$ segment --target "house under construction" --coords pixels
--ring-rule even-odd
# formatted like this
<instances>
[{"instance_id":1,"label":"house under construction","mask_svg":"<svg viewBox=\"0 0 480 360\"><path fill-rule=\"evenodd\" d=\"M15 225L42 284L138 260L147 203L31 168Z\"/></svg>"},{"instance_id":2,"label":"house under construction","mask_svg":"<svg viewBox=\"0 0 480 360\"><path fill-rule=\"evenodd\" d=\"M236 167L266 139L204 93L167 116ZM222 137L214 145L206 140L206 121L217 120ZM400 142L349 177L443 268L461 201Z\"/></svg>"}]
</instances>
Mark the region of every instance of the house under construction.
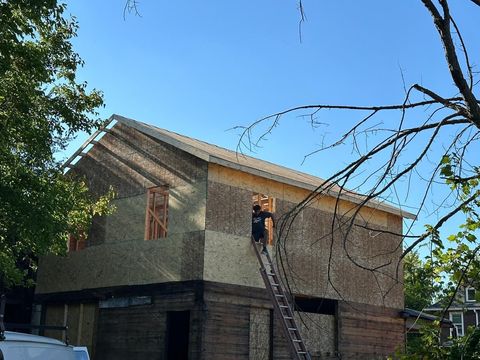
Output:
<instances>
[{"instance_id":1,"label":"house under construction","mask_svg":"<svg viewBox=\"0 0 480 360\"><path fill-rule=\"evenodd\" d=\"M140 122L114 115L109 126L94 135L67 164L71 173L85 178L93 194L103 194L112 186L116 192L115 211L112 215L95 218L87 237L70 238L67 257L46 256L40 260L35 298L39 323L51 325L68 325L68 338L71 344L87 345L94 359L132 360L137 359L291 359L289 340L282 331L282 318L275 315L273 302L260 273L257 255L250 240L252 204L257 203L280 218L324 181L316 177L253 158ZM379 359L403 346L404 324L400 314L404 306L402 284L396 282L396 266L401 254L402 219L411 215L386 204L370 203L360 209L358 220L377 231L354 226L346 240L339 233L329 237L335 208L345 216L361 202L361 196L346 192L337 200L338 192L334 186L328 194L317 198L297 215L284 242L288 255L288 273L279 272L279 281L290 284L293 292L296 324L312 359ZM270 228L268 239L272 262L276 260L275 236ZM377 272L366 270L377 266L382 270ZM44 335L58 337L58 333L48 332Z\"/></svg>"}]
</instances>

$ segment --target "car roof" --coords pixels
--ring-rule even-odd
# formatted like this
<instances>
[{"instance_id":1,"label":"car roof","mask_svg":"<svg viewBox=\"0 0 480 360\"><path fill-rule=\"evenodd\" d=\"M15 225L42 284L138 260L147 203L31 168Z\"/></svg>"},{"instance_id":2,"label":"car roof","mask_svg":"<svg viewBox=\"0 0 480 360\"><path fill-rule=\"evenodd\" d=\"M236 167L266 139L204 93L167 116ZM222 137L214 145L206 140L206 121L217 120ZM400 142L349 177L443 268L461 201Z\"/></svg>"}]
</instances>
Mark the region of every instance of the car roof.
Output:
<instances>
[{"instance_id":1,"label":"car roof","mask_svg":"<svg viewBox=\"0 0 480 360\"><path fill-rule=\"evenodd\" d=\"M35 335L15 332L9 331L5 331L4 336L5 334L5 341L14 341L31 342L47 344L56 345L60 345L65 346L67 345L63 342L56 339Z\"/></svg>"}]
</instances>

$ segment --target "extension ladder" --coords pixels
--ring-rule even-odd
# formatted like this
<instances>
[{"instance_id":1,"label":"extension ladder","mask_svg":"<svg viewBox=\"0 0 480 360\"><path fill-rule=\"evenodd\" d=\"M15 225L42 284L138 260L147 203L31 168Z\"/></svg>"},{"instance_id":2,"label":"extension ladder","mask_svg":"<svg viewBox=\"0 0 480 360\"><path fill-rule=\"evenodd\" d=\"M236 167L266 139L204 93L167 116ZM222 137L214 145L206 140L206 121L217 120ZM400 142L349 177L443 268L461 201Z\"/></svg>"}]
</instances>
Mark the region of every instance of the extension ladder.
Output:
<instances>
[{"instance_id":1,"label":"extension ladder","mask_svg":"<svg viewBox=\"0 0 480 360\"><path fill-rule=\"evenodd\" d=\"M272 260L268 252L262 255L258 247L259 243L256 242L252 236L251 240L258 260L261 266L259 270L264 281L268 293L272 300L274 306L274 310L280 320L284 334L287 340L292 357L296 360L311 360L311 358L302 339L293 315L293 309L289 301L273 266Z\"/></svg>"}]
</instances>

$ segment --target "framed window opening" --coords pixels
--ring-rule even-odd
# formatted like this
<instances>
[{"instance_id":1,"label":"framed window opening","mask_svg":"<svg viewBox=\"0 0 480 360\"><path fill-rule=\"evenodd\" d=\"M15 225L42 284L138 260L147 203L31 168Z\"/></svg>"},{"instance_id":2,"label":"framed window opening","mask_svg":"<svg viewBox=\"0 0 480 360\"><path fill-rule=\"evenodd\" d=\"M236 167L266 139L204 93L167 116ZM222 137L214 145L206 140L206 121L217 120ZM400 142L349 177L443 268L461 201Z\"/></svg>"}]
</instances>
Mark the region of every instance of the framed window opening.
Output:
<instances>
[{"instance_id":1,"label":"framed window opening","mask_svg":"<svg viewBox=\"0 0 480 360\"><path fill-rule=\"evenodd\" d=\"M475 302L476 300L476 292L475 288L471 287L467 287L465 291L465 298L466 302Z\"/></svg>"},{"instance_id":2,"label":"framed window opening","mask_svg":"<svg viewBox=\"0 0 480 360\"><path fill-rule=\"evenodd\" d=\"M259 193L252 193L252 201L253 205L260 205L263 211L274 213L275 211L275 199L265 194ZM266 239L268 245L273 245L273 225L272 220L269 218L265 219Z\"/></svg>"},{"instance_id":3,"label":"framed window opening","mask_svg":"<svg viewBox=\"0 0 480 360\"><path fill-rule=\"evenodd\" d=\"M450 319L456 330L457 337L458 336L464 336L464 332L463 313L461 312L451 312L450 315ZM451 336L453 336L453 328L449 331L451 332Z\"/></svg>"},{"instance_id":4,"label":"framed window opening","mask_svg":"<svg viewBox=\"0 0 480 360\"><path fill-rule=\"evenodd\" d=\"M67 251L70 252L78 251L83 250L86 246L86 237L84 233L82 232L83 233L75 234L69 234L69 237L67 245Z\"/></svg>"},{"instance_id":5,"label":"framed window opening","mask_svg":"<svg viewBox=\"0 0 480 360\"><path fill-rule=\"evenodd\" d=\"M145 222L145 240L153 240L166 237L167 236L168 218L168 202L169 196L168 187L162 186L148 188L147 195L146 215Z\"/></svg>"}]
</instances>

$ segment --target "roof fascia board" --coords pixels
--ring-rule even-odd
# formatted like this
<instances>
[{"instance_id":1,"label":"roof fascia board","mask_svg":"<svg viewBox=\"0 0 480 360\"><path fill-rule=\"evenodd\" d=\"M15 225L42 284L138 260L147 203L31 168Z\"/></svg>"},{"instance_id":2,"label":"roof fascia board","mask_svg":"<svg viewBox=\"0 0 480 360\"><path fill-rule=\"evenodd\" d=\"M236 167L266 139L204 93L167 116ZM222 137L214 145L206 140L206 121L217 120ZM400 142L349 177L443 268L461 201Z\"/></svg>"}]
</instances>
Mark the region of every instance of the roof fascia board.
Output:
<instances>
[{"instance_id":1,"label":"roof fascia board","mask_svg":"<svg viewBox=\"0 0 480 360\"><path fill-rule=\"evenodd\" d=\"M449 311L462 311L467 310L465 311L471 310L475 310L480 309L480 306L466 306L464 307L451 307L446 310ZM442 311L445 309L441 308L425 308L424 311Z\"/></svg>"}]
</instances>

